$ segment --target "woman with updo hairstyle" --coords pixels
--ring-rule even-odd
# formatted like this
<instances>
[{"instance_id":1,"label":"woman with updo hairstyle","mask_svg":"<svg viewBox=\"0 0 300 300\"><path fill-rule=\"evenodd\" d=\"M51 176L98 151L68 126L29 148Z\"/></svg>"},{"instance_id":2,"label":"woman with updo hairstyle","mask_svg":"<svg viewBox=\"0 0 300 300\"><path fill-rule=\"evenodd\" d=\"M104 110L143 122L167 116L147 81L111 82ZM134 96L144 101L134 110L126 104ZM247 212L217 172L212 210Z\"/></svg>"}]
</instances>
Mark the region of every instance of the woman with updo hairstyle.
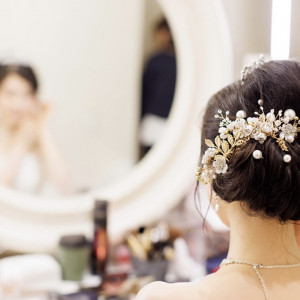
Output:
<instances>
[{"instance_id":1,"label":"woman with updo hairstyle","mask_svg":"<svg viewBox=\"0 0 300 300\"><path fill-rule=\"evenodd\" d=\"M228 255L222 262L218 271L196 282L171 284L155 282L144 287L138 295L137 300L167 299L212 300L222 299L231 300L259 300L300 299L300 252L298 244L299 228L297 222L300 217L300 64L295 61L271 61L266 63L261 59L245 67L242 73L242 79L227 86L211 97L206 108L202 124L201 139L201 153L197 178L199 182L197 189L206 189L212 206L222 220L230 229L230 241Z\"/></svg>"},{"instance_id":2,"label":"woman with updo hairstyle","mask_svg":"<svg viewBox=\"0 0 300 300\"><path fill-rule=\"evenodd\" d=\"M0 184L16 189L23 192L36 193L41 193L50 195L65 193L67 188L67 177L64 162L46 126L46 120L49 113L49 106L39 100L37 95L38 87L38 80L33 70L30 66L17 64L0 64Z\"/></svg>"}]
</instances>

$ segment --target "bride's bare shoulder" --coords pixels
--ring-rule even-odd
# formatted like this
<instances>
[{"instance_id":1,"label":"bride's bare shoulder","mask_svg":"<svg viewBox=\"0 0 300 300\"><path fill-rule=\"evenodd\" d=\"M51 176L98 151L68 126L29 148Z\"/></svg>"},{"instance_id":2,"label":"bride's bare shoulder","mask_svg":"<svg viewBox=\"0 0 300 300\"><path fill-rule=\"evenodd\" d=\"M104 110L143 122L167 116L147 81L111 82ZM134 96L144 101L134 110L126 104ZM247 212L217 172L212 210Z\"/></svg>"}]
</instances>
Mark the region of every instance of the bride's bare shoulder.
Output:
<instances>
[{"instance_id":1,"label":"bride's bare shoulder","mask_svg":"<svg viewBox=\"0 0 300 300\"><path fill-rule=\"evenodd\" d=\"M211 290L210 288L211 284L214 280L215 275L211 274L195 282L174 283L170 284L163 282L153 282L145 286L138 294L136 300L164 300L168 299L179 300L185 299L194 300L204 300L208 299L208 295L211 295Z\"/></svg>"},{"instance_id":2,"label":"bride's bare shoulder","mask_svg":"<svg viewBox=\"0 0 300 300\"><path fill-rule=\"evenodd\" d=\"M158 300L175 299L173 300L182 299L194 299L187 296L190 295L196 294L196 283L173 283L171 284L163 282L152 282L144 287L138 294L136 300Z\"/></svg>"},{"instance_id":3,"label":"bride's bare shoulder","mask_svg":"<svg viewBox=\"0 0 300 300\"><path fill-rule=\"evenodd\" d=\"M168 292L169 288L167 283L159 281L156 282L153 282L148 284L142 288L139 292L136 297L136 300L148 300L157 299L157 300L161 299L165 299L166 296L162 296Z\"/></svg>"},{"instance_id":4,"label":"bride's bare shoulder","mask_svg":"<svg viewBox=\"0 0 300 300\"><path fill-rule=\"evenodd\" d=\"M190 283L176 283L170 284L162 282L154 282L147 285L141 290L137 296L136 300L165 300L169 299L176 300L184 300L182 299L197 300L234 299L243 299L245 291L249 289L249 284L251 284L251 290L255 295L257 288L259 294L261 293L260 286L254 281L254 289L251 281L258 279L254 277L246 280L241 279L240 273L232 272L217 272L217 273L209 275L196 282Z\"/></svg>"}]
</instances>

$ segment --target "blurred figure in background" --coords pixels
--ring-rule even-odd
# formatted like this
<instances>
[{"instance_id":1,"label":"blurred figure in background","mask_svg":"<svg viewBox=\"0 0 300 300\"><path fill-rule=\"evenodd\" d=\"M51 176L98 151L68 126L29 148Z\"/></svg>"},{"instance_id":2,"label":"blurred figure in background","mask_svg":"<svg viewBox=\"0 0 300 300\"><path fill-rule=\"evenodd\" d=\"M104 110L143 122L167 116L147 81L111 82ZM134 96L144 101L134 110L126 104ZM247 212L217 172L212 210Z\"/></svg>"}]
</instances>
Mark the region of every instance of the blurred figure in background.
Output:
<instances>
[{"instance_id":1,"label":"blurred figure in background","mask_svg":"<svg viewBox=\"0 0 300 300\"><path fill-rule=\"evenodd\" d=\"M157 52L153 55L150 58L146 65L143 76L142 91L142 118L140 132L140 141L142 149L142 156L148 152L161 135L164 129L172 104L174 95L176 79L176 62L174 46L169 26L166 20L162 19L156 26L155 31L155 36L157 44Z\"/></svg>"},{"instance_id":2,"label":"blurred figure in background","mask_svg":"<svg viewBox=\"0 0 300 300\"><path fill-rule=\"evenodd\" d=\"M0 183L24 192L51 194L56 194L65 193L67 189L67 178L65 164L57 149L52 137L48 131L45 122L49 113L49 107L37 98L38 82L35 74L30 66L13 64L0 64Z\"/></svg>"}]
</instances>

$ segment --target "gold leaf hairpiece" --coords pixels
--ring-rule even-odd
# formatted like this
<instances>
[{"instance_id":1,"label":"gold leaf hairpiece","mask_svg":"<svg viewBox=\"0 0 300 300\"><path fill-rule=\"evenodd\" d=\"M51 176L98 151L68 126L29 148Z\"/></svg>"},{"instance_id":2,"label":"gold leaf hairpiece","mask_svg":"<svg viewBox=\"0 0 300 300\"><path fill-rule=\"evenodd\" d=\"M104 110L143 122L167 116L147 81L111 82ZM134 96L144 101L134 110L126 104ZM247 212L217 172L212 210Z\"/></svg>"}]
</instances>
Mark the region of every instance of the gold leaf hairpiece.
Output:
<instances>
[{"instance_id":1,"label":"gold leaf hairpiece","mask_svg":"<svg viewBox=\"0 0 300 300\"><path fill-rule=\"evenodd\" d=\"M283 151L288 152L288 148L286 143L293 143L300 129L300 122L294 110L288 108L283 115L281 109L276 116L273 108L269 113L265 114L263 108L263 100L259 99L258 102L261 113L255 112L255 117L247 117L246 113L241 110L236 113L236 120L229 120L229 111L226 110L225 117L220 109L214 117L220 119L219 128L219 134L215 137L214 142L209 139L205 139L205 143L208 147L203 156L201 164L196 174L196 178L204 183L212 182L218 174L223 174L227 172L228 168L228 162L233 152L236 151L248 141L252 138L262 144L269 137L274 138L277 142L279 146ZM255 150L252 155L256 159L262 159L262 152L259 150ZM287 163L291 161L291 155L285 154L282 159Z\"/></svg>"}]
</instances>

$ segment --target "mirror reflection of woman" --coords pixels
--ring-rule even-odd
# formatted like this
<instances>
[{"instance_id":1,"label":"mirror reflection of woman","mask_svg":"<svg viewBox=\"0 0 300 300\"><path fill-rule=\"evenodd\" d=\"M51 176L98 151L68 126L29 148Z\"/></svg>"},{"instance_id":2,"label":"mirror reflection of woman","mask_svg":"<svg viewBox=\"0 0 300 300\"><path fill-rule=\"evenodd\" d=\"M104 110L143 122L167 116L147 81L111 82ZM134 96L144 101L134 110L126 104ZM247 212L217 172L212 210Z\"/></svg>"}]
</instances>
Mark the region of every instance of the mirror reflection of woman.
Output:
<instances>
[{"instance_id":1,"label":"mirror reflection of woman","mask_svg":"<svg viewBox=\"0 0 300 300\"><path fill-rule=\"evenodd\" d=\"M65 193L67 189L67 174L65 164L47 128L46 123L49 112L49 106L43 103L37 98L38 82L35 74L31 67L26 65L8 64L2 64L0 67L0 183L24 192L51 194L58 194Z\"/></svg>"}]
</instances>

